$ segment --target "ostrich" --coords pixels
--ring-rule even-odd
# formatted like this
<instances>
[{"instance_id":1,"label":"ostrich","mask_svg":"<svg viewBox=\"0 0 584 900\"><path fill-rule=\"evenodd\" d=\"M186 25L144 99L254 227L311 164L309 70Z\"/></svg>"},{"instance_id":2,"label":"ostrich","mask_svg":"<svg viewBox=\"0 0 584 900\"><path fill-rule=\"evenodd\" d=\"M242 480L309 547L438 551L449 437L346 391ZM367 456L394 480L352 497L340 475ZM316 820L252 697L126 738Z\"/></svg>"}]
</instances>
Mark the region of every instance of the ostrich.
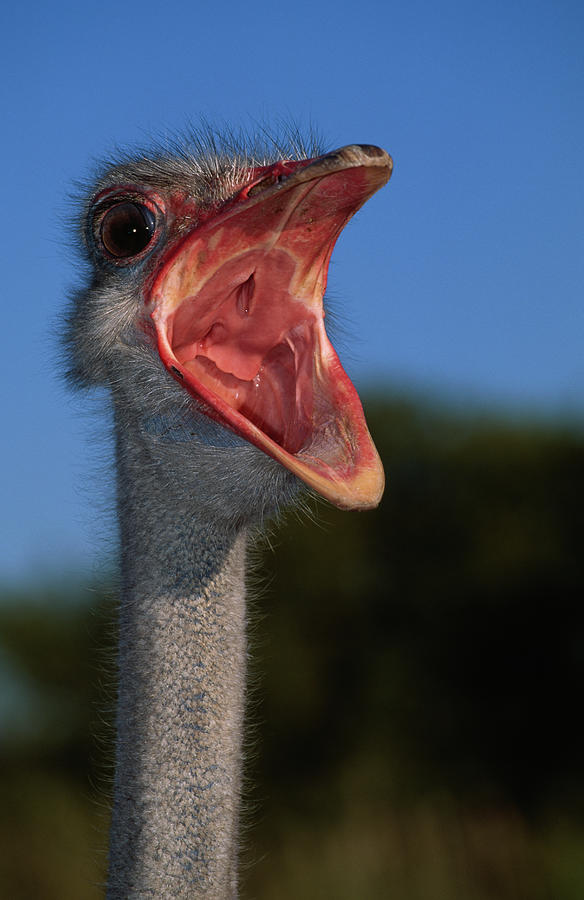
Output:
<instances>
[{"instance_id":1,"label":"ostrich","mask_svg":"<svg viewBox=\"0 0 584 900\"><path fill-rule=\"evenodd\" d=\"M89 274L85 286L71 298L65 339L71 381L78 386L106 385L112 397L121 555L116 755L107 894L108 898L237 898L237 859L246 665L245 614L246 546L249 532L296 497L303 484L343 509L365 509L377 506L384 487L383 469L366 425L360 401L325 333L323 303L329 259L336 239L347 221L391 175L391 158L376 146L354 145L321 155L259 150L208 134L181 145L107 165L82 204L82 244Z\"/></svg>"}]
</instances>

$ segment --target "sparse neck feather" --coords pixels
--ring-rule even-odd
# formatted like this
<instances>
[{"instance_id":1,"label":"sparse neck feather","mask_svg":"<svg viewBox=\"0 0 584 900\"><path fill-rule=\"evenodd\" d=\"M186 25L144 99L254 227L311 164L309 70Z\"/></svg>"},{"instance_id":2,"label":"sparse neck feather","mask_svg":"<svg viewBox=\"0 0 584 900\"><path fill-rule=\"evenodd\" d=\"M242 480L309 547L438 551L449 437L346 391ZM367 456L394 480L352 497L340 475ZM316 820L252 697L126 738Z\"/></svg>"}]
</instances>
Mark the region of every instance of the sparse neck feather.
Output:
<instances>
[{"instance_id":1,"label":"sparse neck feather","mask_svg":"<svg viewBox=\"0 0 584 900\"><path fill-rule=\"evenodd\" d=\"M118 496L122 546L122 590L120 616L119 677L116 766L107 898L199 898L227 900L237 897L237 854L245 675L245 530L200 522L191 502L169 494L149 456L148 449L126 425L117 424Z\"/></svg>"}]
</instances>

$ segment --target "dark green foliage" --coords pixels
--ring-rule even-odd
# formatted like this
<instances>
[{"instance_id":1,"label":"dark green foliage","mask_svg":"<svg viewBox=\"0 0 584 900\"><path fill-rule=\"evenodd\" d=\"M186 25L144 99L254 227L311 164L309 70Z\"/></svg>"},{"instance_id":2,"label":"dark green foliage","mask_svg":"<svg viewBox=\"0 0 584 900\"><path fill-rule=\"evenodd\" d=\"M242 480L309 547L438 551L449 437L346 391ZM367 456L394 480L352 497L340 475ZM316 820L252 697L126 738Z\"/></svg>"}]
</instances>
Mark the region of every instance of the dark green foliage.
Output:
<instances>
[{"instance_id":1,"label":"dark green foliage","mask_svg":"<svg viewBox=\"0 0 584 900\"><path fill-rule=\"evenodd\" d=\"M376 402L368 407L370 426L390 477L387 492L377 512L350 515L320 505L316 522L291 514L261 547L265 586L253 602L252 673L258 676L250 706L256 747L247 764L258 813L248 815L244 877L249 898L392 898L396 900L574 900L584 896L584 737L580 723L584 677L584 581L580 545L584 531L584 436L575 429L478 420L433 413L411 404ZM100 897L106 817L101 808L111 768L112 599L106 590L83 588L64 597L7 597L0 609L0 658L4 665L7 727L2 729L0 868L1 895L15 900Z\"/></svg>"}]
</instances>

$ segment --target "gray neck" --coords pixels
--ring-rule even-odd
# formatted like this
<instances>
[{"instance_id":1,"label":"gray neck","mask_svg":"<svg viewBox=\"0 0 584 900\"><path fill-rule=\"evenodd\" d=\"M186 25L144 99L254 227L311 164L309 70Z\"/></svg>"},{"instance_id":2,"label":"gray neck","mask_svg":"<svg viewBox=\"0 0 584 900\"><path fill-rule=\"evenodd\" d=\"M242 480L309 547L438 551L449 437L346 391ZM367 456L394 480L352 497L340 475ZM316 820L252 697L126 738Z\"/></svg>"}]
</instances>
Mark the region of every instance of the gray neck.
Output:
<instances>
[{"instance_id":1,"label":"gray neck","mask_svg":"<svg viewBox=\"0 0 584 900\"><path fill-rule=\"evenodd\" d=\"M122 591L120 615L118 737L107 898L210 898L226 900L237 896L237 850L245 671L245 604L244 599L245 531L199 521L193 502L168 489L146 444L129 429L118 425L119 506L122 546Z\"/></svg>"}]
</instances>

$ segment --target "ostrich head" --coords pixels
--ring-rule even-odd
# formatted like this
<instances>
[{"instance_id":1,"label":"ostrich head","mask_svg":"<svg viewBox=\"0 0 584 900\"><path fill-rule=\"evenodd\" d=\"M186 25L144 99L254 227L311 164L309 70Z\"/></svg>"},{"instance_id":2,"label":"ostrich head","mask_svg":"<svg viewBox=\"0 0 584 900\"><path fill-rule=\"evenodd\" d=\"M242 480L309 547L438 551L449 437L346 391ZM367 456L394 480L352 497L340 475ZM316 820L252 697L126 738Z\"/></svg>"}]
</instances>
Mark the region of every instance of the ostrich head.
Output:
<instances>
[{"instance_id":1,"label":"ostrich head","mask_svg":"<svg viewBox=\"0 0 584 900\"><path fill-rule=\"evenodd\" d=\"M259 519L293 496L301 481L339 507L364 509L377 505L383 490L383 470L366 425L360 401L325 332L323 302L329 259L342 228L363 203L391 177L391 158L377 146L355 145L312 158L287 158L286 152L264 155L240 148L234 153L212 139L171 153L162 151L105 169L83 203L83 245L91 276L71 305L66 339L72 379L78 384L109 386L120 425L137 433L158 480L172 494L179 491L212 516L238 524Z\"/></svg>"}]
</instances>

